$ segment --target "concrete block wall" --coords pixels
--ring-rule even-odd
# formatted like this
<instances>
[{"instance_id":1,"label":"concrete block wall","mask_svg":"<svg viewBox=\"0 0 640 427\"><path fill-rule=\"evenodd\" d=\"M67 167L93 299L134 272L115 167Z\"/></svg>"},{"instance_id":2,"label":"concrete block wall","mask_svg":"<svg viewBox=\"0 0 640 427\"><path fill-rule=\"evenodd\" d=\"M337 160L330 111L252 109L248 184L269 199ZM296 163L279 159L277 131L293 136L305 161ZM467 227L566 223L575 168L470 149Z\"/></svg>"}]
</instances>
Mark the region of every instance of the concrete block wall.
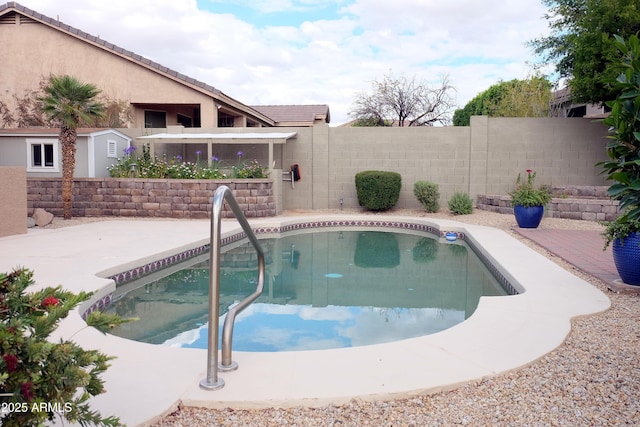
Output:
<instances>
[{"instance_id":1,"label":"concrete block wall","mask_svg":"<svg viewBox=\"0 0 640 427\"><path fill-rule=\"evenodd\" d=\"M328 178L328 199L325 203L325 208L338 208L340 198L346 207L358 207L355 186L355 174L365 170L380 170L398 172L402 175L402 185L398 208L417 208L421 206L413 194L413 186L416 181L425 180L438 183L441 194L452 194L457 191L468 191L469 185L469 129L462 127L456 128L432 128L427 132L421 128L400 129L396 128L332 128L330 134L330 157L326 174Z\"/></svg>"},{"instance_id":2,"label":"concrete block wall","mask_svg":"<svg viewBox=\"0 0 640 427\"><path fill-rule=\"evenodd\" d=\"M120 216L143 217L198 218L210 218L212 197L216 189L222 184L229 187L246 217L259 217L274 216L276 212L271 179L207 180L137 179L94 178L74 180L73 216ZM61 180L57 178L28 178L27 183L28 212L32 215L34 208L42 208L58 216L62 216ZM225 207L222 217L234 217L233 213Z\"/></svg>"},{"instance_id":3,"label":"concrete block wall","mask_svg":"<svg viewBox=\"0 0 640 427\"><path fill-rule=\"evenodd\" d=\"M599 174L600 170L595 163L606 159L606 128L603 124L580 118L565 119L551 118L530 119L522 118L502 118L488 119L484 117L474 117L476 122L488 121L486 184L484 194L504 194L515 188L515 181L519 173L525 176L527 168L537 172L536 183L540 185L559 186L573 185L584 186L600 186L605 185L604 177ZM477 179L486 178L479 174Z\"/></svg>"},{"instance_id":4,"label":"concrete block wall","mask_svg":"<svg viewBox=\"0 0 640 427\"><path fill-rule=\"evenodd\" d=\"M333 209L346 208L358 209L355 187L355 174L361 171L374 169L398 172L402 177L402 188L397 208L421 208L413 193L413 184L419 180L427 180L438 184L441 196L440 203L446 209L447 202L455 192L465 192L474 199L481 194L506 195L514 189L517 176L533 168L537 173L537 183L552 186L608 186L596 163L607 159L605 148L607 129L602 123L580 118L492 118L473 116L469 127L370 128L362 127L332 127L321 125L305 128L276 128L280 132L296 132L296 137L287 141L275 157L277 168L270 177L282 185L274 187L277 198L277 209L292 210ZM292 163L300 164L303 179L295 183L294 189L289 182L282 182L282 171L286 172ZM251 128L251 132L273 132L274 128ZM199 132L221 132L225 129L203 129ZM125 128L120 131L130 134Z\"/></svg>"},{"instance_id":5,"label":"concrete block wall","mask_svg":"<svg viewBox=\"0 0 640 427\"><path fill-rule=\"evenodd\" d=\"M293 190L285 184L283 190L283 209L339 209L341 199L345 208L358 208L355 186L355 174L360 171L374 169L400 172L403 181L398 208L421 208L413 194L413 184L420 179L438 183L443 207L455 192L465 192L475 199L480 194L506 194L514 189L517 176L533 168L537 173L536 183L552 186L603 186L608 185L595 163L608 159L605 151L607 130L604 124L580 118L563 119L551 118L492 118L474 116L469 127L380 128L315 126L298 133L297 138L284 146L285 162L300 163L304 177ZM293 132L301 129L289 128Z\"/></svg>"}]
</instances>

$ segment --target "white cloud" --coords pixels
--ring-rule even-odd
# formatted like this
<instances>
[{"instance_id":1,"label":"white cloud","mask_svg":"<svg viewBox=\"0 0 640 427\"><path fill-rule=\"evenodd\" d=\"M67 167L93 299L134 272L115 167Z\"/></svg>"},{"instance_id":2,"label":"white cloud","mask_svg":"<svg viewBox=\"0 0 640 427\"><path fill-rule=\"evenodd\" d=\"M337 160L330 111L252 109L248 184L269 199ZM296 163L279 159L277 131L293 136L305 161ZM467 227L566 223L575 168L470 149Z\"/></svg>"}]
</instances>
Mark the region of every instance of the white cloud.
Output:
<instances>
[{"instance_id":1,"label":"white cloud","mask_svg":"<svg viewBox=\"0 0 640 427\"><path fill-rule=\"evenodd\" d=\"M333 123L348 121L347 113L356 92L369 89L371 80L380 78L390 70L437 84L442 74L450 74L450 82L457 90L457 101L462 106L478 93L501 79L524 78L531 72L525 63L534 59L525 42L546 33L547 25L540 0L506 0L497 4L491 0L463 0L452 2L437 0L371 0L339 1L329 4L337 10L336 19L325 19L328 3L317 0L244 2L247 6L262 8L257 12L268 13L305 10L304 21L296 25L280 26L259 25L229 14L216 14L198 9L196 0L112 0L108 2L93 0L22 0L23 5L139 54L211 85L246 104L286 104L325 103L330 105ZM309 19L309 13L317 7L319 19Z\"/></svg>"}]
</instances>

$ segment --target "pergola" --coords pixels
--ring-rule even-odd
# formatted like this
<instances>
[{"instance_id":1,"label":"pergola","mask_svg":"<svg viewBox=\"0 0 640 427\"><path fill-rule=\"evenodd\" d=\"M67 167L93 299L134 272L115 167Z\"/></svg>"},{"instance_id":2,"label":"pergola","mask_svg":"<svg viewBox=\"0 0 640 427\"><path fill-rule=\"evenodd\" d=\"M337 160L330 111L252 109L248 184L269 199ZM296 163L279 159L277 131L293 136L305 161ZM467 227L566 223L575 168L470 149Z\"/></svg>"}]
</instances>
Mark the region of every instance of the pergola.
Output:
<instances>
[{"instance_id":1,"label":"pergola","mask_svg":"<svg viewBox=\"0 0 640 427\"><path fill-rule=\"evenodd\" d=\"M238 144L261 144L268 145L268 162L269 167L273 167L274 161L274 144L285 144L288 140L297 136L297 132L267 132L263 133L162 133L138 137L135 139L148 141L151 156L155 156L155 142L159 142L167 144L175 143L186 144L201 144L206 143L207 147L207 158L210 165L214 151L213 144L223 144L227 145Z\"/></svg>"}]
</instances>

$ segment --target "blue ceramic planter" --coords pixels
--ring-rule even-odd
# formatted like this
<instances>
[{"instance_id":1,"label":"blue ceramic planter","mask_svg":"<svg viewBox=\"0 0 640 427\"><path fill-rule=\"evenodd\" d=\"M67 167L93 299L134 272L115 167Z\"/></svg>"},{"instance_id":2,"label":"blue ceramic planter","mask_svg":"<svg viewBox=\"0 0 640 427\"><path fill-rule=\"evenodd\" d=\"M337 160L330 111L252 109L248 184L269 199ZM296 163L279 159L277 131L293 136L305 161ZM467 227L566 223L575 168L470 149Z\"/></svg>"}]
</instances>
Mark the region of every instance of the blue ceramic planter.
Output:
<instances>
[{"instance_id":1,"label":"blue ceramic planter","mask_svg":"<svg viewBox=\"0 0 640 427\"><path fill-rule=\"evenodd\" d=\"M540 206L524 207L525 206L515 205L514 208L514 214L519 227L522 228L537 228L541 222L544 212L544 207Z\"/></svg>"},{"instance_id":2,"label":"blue ceramic planter","mask_svg":"<svg viewBox=\"0 0 640 427\"><path fill-rule=\"evenodd\" d=\"M621 240L616 238L612 244L612 252L615 264L622 281L626 284L631 285L640 286L640 233L636 232Z\"/></svg>"}]
</instances>

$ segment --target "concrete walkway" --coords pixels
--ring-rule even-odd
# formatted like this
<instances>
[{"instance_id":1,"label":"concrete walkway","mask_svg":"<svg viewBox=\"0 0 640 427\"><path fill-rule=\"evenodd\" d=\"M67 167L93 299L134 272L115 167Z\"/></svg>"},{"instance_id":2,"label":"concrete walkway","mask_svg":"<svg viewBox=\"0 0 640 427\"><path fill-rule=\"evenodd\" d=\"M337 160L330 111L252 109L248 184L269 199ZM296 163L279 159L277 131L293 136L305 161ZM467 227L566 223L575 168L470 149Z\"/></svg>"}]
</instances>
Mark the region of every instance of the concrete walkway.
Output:
<instances>
[{"instance_id":1,"label":"concrete walkway","mask_svg":"<svg viewBox=\"0 0 640 427\"><path fill-rule=\"evenodd\" d=\"M518 229L516 231L523 236L586 273L600 279L608 286L614 290L620 291L615 282L620 280L612 255L611 246L603 251L604 241L599 231L595 230L568 230L546 229Z\"/></svg>"}]
</instances>

